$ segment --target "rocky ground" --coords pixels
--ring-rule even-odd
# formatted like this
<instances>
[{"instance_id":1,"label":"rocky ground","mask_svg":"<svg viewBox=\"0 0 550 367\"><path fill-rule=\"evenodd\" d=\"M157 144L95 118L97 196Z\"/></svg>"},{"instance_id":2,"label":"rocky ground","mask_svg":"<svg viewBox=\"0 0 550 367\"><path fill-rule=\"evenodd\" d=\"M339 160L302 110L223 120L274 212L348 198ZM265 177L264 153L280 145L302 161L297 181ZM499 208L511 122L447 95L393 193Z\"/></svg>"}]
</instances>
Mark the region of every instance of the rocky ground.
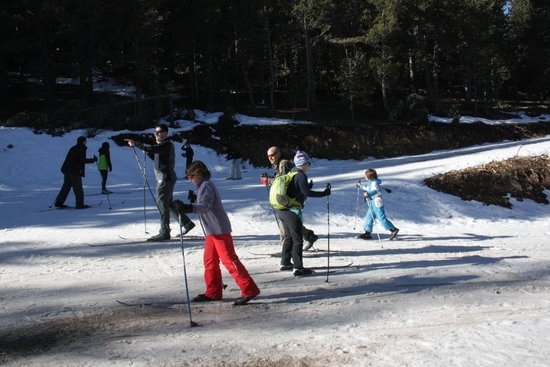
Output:
<instances>
[{"instance_id":1,"label":"rocky ground","mask_svg":"<svg viewBox=\"0 0 550 367\"><path fill-rule=\"evenodd\" d=\"M538 203L548 204L549 202L543 190L550 189L550 156L543 155L534 157L517 157L503 161L495 161L484 165L473 167L463 170L452 171L429 178L424 181L426 185L436 190L458 196L464 200L474 200L482 202L487 205L496 205L511 208L510 197L516 198L517 200L530 199Z\"/></svg>"}]
</instances>

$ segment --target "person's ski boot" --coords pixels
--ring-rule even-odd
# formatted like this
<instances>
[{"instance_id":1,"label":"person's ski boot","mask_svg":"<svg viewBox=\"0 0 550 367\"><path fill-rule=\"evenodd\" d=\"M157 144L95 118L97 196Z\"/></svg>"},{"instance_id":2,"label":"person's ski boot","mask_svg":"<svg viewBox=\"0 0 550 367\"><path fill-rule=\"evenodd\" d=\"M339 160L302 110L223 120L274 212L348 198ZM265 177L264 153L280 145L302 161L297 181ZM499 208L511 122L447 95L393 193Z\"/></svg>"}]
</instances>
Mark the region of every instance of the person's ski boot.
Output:
<instances>
[{"instance_id":1,"label":"person's ski boot","mask_svg":"<svg viewBox=\"0 0 550 367\"><path fill-rule=\"evenodd\" d=\"M367 240L368 239L372 239L372 237L371 232L365 231L366 232L357 236L358 239L363 239Z\"/></svg>"},{"instance_id":2,"label":"person's ski boot","mask_svg":"<svg viewBox=\"0 0 550 367\"><path fill-rule=\"evenodd\" d=\"M314 244L318 239L318 237L313 231L308 229L304 231L304 238L307 242L308 243L304 245L303 250L303 251L307 251L312 248Z\"/></svg>"}]
</instances>

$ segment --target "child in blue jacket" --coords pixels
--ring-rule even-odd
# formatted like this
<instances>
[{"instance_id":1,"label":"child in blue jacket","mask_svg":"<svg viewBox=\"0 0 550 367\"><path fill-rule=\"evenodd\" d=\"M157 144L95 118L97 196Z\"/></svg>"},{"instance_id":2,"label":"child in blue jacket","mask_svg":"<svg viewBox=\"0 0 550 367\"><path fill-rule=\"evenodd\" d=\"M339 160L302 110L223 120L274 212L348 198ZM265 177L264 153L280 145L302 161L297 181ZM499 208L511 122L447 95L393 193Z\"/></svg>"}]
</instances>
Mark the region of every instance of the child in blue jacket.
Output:
<instances>
[{"instance_id":1,"label":"child in blue jacket","mask_svg":"<svg viewBox=\"0 0 550 367\"><path fill-rule=\"evenodd\" d=\"M376 170L368 168L364 173L367 182L363 184L357 182L356 186L364 191L363 195L368 205L368 210L365 218L364 231L366 232L356 237L362 239L371 239L372 237L371 233L375 219L378 219L381 224L385 229L390 231L390 235L389 239L392 240L396 237L399 231L386 217L383 201L381 197L380 185L382 181L378 178Z\"/></svg>"}]
</instances>

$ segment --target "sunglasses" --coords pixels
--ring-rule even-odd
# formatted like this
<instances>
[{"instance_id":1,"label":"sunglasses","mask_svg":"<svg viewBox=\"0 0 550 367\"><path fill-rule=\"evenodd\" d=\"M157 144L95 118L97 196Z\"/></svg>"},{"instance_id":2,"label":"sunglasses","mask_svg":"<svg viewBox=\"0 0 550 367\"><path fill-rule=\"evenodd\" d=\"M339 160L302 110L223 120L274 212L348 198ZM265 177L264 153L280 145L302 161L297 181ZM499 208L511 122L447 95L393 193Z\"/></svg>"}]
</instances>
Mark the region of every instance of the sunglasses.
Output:
<instances>
[{"instance_id":1,"label":"sunglasses","mask_svg":"<svg viewBox=\"0 0 550 367\"><path fill-rule=\"evenodd\" d=\"M163 131L161 130L155 130L154 134L157 135L163 133Z\"/></svg>"}]
</instances>

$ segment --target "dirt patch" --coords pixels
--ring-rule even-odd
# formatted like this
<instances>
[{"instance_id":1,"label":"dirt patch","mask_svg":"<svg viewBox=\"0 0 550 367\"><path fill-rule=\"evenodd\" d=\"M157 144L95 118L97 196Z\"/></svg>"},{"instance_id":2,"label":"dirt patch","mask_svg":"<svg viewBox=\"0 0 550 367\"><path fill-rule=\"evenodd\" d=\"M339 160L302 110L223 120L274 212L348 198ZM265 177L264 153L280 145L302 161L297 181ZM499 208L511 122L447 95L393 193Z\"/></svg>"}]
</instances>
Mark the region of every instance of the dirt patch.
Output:
<instances>
[{"instance_id":1,"label":"dirt patch","mask_svg":"<svg viewBox=\"0 0 550 367\"><path fill-rule=\"evenodd\" d=\"M511 208L510 197L520 200L530 199L538 203L548 204L549 202L543 190L550 189L550 156L544 155L533 157L517 157L503 161L490 163L457 171L452 171L429 178L424 181L427 186L438 191L458 196L464 200L475 200L488 205L496 205Z\"/></svg>"}]
</instances>

